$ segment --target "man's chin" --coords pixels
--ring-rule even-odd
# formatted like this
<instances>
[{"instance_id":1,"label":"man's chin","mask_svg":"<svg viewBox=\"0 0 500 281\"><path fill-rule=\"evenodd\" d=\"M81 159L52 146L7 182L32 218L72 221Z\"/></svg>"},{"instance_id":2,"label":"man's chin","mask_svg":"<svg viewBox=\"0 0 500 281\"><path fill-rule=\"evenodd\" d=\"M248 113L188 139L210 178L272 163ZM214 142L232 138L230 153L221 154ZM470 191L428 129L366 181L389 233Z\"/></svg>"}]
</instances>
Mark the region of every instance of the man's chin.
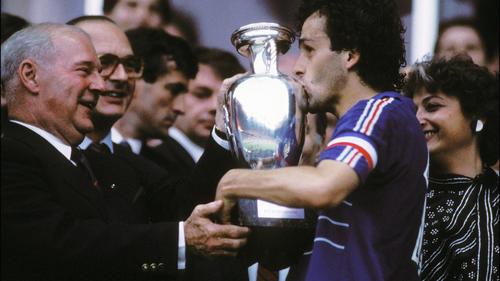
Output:
<instances>
[{"instance_id":1,"label":"man's chin","mask_svg":"<svg viewBox=\"0 0 500 281\"><path fill-rule=\"evenodd\" d=\"M94 131L94 125L89 119L89 122L84 124L82 124L77 128L79 132L85 135Z\"/></svg>"},{"instance_id":2,"label":"man's chin","mask_svg":"<svg viewBox=\"0 0 500 281\"><path fill-rule=\"evenodd\" d=\"M115 121L119 119L123 116L123 113L98 113L96 112L93 117L93 119L98 118L98 119L109 120L113 120Z\"/></svg>"},{"instance_id":3,"label":"man's chin","mask_svg":"<svg viewBox=\"0 0 500 281\"><path fill-rule=\"evenodd\" d=\"M86 135L94 130L94 126L93 126L92 122L86 123L81 123L76 125L72 130L66 131L64 138L68 141L71 146L76 146L80 144L83 140L85 136Z\"/></svg>"},{"instance_id":4,"label":"man's chin","mask_svg":"<svg viewBox=\"0 0 500 281\"><path fill-rule=\"evenodd\" d=\"M213 128L215 124L210 124L212 125L205 125L198 129L197 132L194 132L200 137L204 137L205 135L209 136L210 135Z\"/></svg>"},{"instance_id":5,"label":"man's chin","mask_svg":"<svg viewBox=\"0 0 500 281\"><path fill-rule=\"evenodd\" d=\"M209 129L211 130L205 130L207 129L202 130L198 130L194 132L192 130L191 134L186 134L192 141L198 144L202 144L207 142L211 135L212 128Z\"/></svg>"},{"instance_id":6,"label":"man's chin","mask_svg":"<svg viewBox=\"0 0 500 281\"><path fill-rule=\"evenodd\" d=\"M210 127L212 128L203 131L197 134L196 138L203 139L208 139L210 137L211 133L213 127Z\"/></svg>"},{"instance_id":7,"label":"man's chin","mask_svg":"<svg viewBox=\"0 0 500 281\"><path fill-rule=\"evenodd\" d=\"M126 109L125 110L123 106L114 105L116 106L100 107L96 107L96 108L93 113L101 116L110 117L114 117L118 116L120 117L125 113Z\"/></svg>"},{"instance_id":8,"label":"man's chin","mask_svg":"<svg viewBox=\"0 0 500 281\"><path fill-rule=\"evenodd\" d=\"M170 126L168 127L162 127L162 129L160 130L148 131L150 132L146 134L148 139L164 139L168 137L169 137L168 130L170 127Z\"/></svg>"}]
</instances>

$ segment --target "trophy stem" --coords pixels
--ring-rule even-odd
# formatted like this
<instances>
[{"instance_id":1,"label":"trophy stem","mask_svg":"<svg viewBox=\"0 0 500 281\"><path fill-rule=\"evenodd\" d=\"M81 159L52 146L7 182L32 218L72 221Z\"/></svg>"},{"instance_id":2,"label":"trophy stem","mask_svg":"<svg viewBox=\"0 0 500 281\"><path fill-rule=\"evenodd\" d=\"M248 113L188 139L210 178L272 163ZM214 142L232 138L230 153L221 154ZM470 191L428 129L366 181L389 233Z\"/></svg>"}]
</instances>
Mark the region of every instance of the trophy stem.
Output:
<instances>
[{"instance_id":1,"label":"trophy stem","mask_svg":"<svg viewBox=\"0 0 500 281\"><path fill-rule=\"evenodd\" d=\"M278 57L277 52L276 41L271 37L260 44L252 44L249 49L251 54L250 59L251 67L254 74L258 74L279 75L277 64Z\"/></svg>"}]
</instances>

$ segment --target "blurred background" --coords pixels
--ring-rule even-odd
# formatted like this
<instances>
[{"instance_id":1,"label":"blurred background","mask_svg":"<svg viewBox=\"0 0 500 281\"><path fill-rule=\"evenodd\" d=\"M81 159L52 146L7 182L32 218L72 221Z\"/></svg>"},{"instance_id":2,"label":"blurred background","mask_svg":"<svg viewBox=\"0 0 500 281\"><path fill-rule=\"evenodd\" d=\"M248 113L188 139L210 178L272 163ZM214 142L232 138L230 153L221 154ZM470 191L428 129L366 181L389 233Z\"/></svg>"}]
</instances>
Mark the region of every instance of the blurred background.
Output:
<instances>
[{"instance_id":1,"label":"blurred background","mask_svg":"<svg viewBox=\"0 0 500 281\"><path fill-rule=\"evenodd\" d=\"M300 0L164 0L170 4L170 8L175 19L179 24L180 29L185 29L185 37L194 45L199 45L221 48L236 53L230 41L231 33L241 26L251 23L263 21L279 23L297 30L295 15ZM433 52L439 22L459 16L474 17L478 20L488 51L498 57L498 0L398 0L401 17L406 28L405 40L407 49L407 63L411 64L425 55ZM86 14L103 14L103 0L1 0L1 11L21 16L32 23L49 22L64 22L75 17ZM286 56L293 58L298 51L295 43ZM239 56L241 63L248 68L248 59Z\"/></svg>"}]
</instances>

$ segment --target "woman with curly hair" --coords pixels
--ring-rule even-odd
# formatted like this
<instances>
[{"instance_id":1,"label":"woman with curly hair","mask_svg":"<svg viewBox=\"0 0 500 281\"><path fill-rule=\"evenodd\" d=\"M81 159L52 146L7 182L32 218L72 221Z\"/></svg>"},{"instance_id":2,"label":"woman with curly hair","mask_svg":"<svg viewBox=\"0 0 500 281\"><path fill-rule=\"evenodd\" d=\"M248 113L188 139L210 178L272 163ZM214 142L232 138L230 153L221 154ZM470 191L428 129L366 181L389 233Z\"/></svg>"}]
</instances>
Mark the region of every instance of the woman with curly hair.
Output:
<instances>
[{"instance_id":1,"label":"woman with curly hair","mask_svg":"<svg viewBox=\"0 0 500 281\"><path fill-rule=\"evenodd\" d=\"M439 59L416 64L410 73L404 92L413 98L417 111L417 116L425 135L430 156L430 173L422 248L421 273L422 280L499 280L498 263L499 248L498 235L499 207L498 176L489 166L496 162L498 158L498 80L484 68L474 64L469 58L458 56L449 60Z\"/></svg>"}]
</instances>

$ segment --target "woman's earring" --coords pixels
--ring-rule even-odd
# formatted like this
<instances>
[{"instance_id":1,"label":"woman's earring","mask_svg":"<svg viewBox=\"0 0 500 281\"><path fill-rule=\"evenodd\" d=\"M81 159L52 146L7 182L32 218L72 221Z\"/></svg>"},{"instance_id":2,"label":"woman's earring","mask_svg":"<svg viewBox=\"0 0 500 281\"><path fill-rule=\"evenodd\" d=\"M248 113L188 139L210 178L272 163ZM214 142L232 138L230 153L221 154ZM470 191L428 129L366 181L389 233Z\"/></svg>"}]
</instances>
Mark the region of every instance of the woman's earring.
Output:
<instances>
[{"instance_id":1,"label":"woman's earring","mask_svg":"<svg viewBox=\"0 0 500 281\"><path fill-rule=\"evenodd\" d=\"M477 120L475 128L475 132L479 132L483 129L484 125L484 124L481 120Z\"/></svg>"}]
</instances>

